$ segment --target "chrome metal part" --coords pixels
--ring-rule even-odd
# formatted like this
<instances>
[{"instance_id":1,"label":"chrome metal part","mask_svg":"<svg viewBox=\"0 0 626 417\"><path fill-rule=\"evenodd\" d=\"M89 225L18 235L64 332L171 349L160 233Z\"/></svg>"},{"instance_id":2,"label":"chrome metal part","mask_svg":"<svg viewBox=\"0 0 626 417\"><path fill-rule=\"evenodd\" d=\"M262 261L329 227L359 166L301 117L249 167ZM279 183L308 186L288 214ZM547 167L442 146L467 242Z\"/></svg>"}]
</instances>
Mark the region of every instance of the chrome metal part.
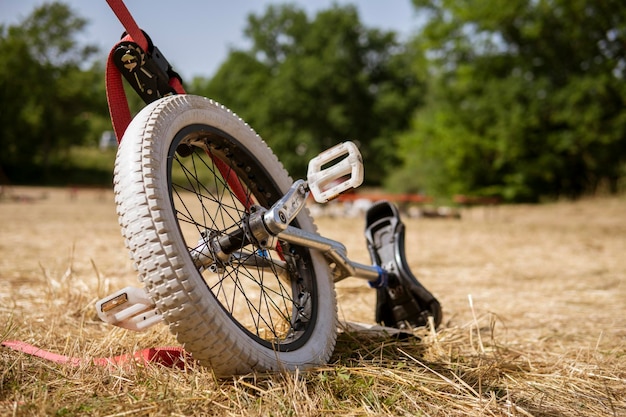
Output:
<instances>
[{"instance_id":1,"label":"chrome metal part","mask_svg":"<svg viewBox=\"0 0 626 417\"><path fill-rule=\"evenodd\" d=\"M263 214L263 223L270 234L275 235L286 229L289 224L293 221L300 211L304 208L308 194L306 182L302 180L296 180L285 195Z\"/></svg>"},{"instance_id":2,"label":"chrome metal part","mask_svg":"<svg viewBox=\"0 0 626 417\"><path fill-rule=\"evenodd\" d=\"M380 273L379 267L361 264L348 259L345 246L338 242L321 236L317 234L304 231L300 229L290 226L280 233L279 238L292 244L303 246L321 251L328 258L335 263L336 270L335 274L334 281L337 282L349 277L353 277L365 279L369 281L374 281L378 280Z\"/></svg>"}]
</instances>

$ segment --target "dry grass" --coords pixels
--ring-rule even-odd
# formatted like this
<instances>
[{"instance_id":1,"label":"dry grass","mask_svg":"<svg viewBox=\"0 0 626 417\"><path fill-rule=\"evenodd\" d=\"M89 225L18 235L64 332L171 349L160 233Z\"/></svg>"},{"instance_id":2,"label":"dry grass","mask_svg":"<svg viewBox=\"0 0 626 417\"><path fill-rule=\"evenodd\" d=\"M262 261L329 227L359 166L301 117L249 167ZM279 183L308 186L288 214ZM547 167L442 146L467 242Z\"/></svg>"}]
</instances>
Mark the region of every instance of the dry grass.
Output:
<instances>
[{"instance_id":1,"label":"dry grass","mask_svg":"<svg viewBox=\"0 0 626 417\"><path fill-rule=\"evenodd\" d=\"M188 415L349 415L626 416L626 237L626 199L619 198L533 206L517 206L467 210L462 220L406 220L408 261L418 277L437 295L444 307L444 324L437 334L425 328L417 337L403 340L342 333L330 365L305 373L249 376L220 381L214 378L210 370L190 364L185 371L149 365L120 368L101 368L87 364L75 368L59 365L2 348L0 352L0 415L91 415L124 416ZM30 202L0 201L0 340L19 339L58 353L86 358L126 353L146 347L175 344L165 328L140 335L103 325L95 316L94 301L100 296L136 281L119 233L111 192L82 191L71 201L67 190L18 189L14 192L38 198L45 191L48 198ZM350 279L337 285L341 319L372 322L374 294L360 281ZM364 245L362 220L318 219L319 228L326 236L343 239L355 261L370 262Z\"/></svg>"}]
</instances>

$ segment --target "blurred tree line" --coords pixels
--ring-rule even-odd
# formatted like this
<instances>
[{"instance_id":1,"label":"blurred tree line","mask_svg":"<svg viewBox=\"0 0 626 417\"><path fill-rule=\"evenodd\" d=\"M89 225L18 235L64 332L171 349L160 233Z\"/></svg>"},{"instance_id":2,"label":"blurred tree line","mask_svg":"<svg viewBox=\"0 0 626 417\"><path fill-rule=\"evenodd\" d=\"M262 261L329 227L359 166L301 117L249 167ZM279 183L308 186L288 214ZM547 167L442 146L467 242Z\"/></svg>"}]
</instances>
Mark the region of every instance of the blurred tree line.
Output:
<instances>
[{"instance_id":1,"label":"blurred tree line","mask_svg":"<svg viewBox=\"0 0 626 417\"><path fill-rule=\"evenodd\" d=\"M0 26L0 102L2 106L0 114L0 180L36 183L43 180L50 170L62 168L70 146L78 144L97 143L97 138L103 130L110 129L104 86L104 63L84 66L97 51L94 46L80 44L79 37L86 24L85 20L73 14L67 6L59 3L54 3L38 7L20 24L8 27Z\"/></svg>"},{"instance_id":2,"label":"blurred tree line","mask_svg":"<svg viewBox=\"0 0 626 417\"><path fill-rule=\"evenodd\" d=\"M247 49L232 51L213 77L187 80L187 91L216 99L240 115L269 143L293 177L303 177L308 158L342 140L357 141L364 157L367 183L400 192L420 192L436 196L463 194L499 196L509 201L536 201L545 197L575 197L600 190L622 191L626 174L626 6L617 0L411 0L422 23L410 39L399 39L396 33L363 26L354 6L334 6L311 17L295 5L269 6L263 15L250 15L245 33L252 45ZM104 93L103 63L86 66L96 49L77 40L86 22L60 2L39 7L18 26L0 27L0 173L15 181L30 172L40 172L62 157L70 145L95 145L102 130L110 129Z\"/></svg>"},{"instance_id":3,"label":"blurred tree line","mask_svg":"<svg viewBox=\"0 0 626 417\"><path fill-rule=\"evenodd\" d=\"M534 201L545 196L576 196L597 191L599 187L616 193L626 174L626 3L620 0L413 0L415 7L427 17L427 22L412 42L412 48L424 52L424 63L421 67L429 72L427 103L416 111L411 127L397 142L403 159L403 169L391 176L391 183L411 184L416 189L436 190L442 194L473 193L502 196L506 199Z\"/></svg>"},{"instance_id":4,"label":"blurred tree line","mask_svg":"<svg viewBox=\"0 0 626 417\"><path fill-rule=\"evenodd\" d=\"M309 18L304 11L293 6L269 6L264 16L250 16L245 34L252 42L252 47L245 51L233 51L211 80L194 80L192 89L203 95L214 98L234 110L266 139L293 176L305 176L308 160L323 150L344 140L353 140L359 144L365 163L366 180L371 184L380 184L399 162L393 138L408 127L413 112L422 102L424 85L412 67L415 58L411 50L399 42L395 33L363 27L354 6L335 7L318 13L314 18Z\"/></svg>"}]
</instances>

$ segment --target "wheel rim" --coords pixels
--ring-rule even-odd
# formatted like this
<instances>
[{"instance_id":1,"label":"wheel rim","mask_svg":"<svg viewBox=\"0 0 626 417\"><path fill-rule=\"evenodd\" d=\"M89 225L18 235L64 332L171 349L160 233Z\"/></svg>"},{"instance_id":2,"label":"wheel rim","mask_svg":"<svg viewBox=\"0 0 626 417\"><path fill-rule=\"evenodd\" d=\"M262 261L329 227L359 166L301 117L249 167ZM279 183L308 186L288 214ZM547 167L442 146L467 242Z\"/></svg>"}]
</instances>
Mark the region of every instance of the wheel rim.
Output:
<instances>
[{"instance_id":1,"label":"wheel rim","mask_svg":"<svg viewBox=\"0 0 626 417\"><path fill-rule=\"evenodd\" d=\"M257 205L267 208L282 196L279 187L256 156L234 138L219 129L205 125L191 125L181 130L173 139L168 153L168 180L171 202L181 234L191 256L198 253L199 246L211 236L223 236L241 228L251 210ZM201 275L209 291L232 321L258 343L274 350L285 351L296 350L308 340L314 328L317 308L317 292L312 261L307 249L290 245L280 241L267 250L250 243L234 253L227 262L215 262L209 267L204 266L196 270Z\"/></svg>"}]
</instances>

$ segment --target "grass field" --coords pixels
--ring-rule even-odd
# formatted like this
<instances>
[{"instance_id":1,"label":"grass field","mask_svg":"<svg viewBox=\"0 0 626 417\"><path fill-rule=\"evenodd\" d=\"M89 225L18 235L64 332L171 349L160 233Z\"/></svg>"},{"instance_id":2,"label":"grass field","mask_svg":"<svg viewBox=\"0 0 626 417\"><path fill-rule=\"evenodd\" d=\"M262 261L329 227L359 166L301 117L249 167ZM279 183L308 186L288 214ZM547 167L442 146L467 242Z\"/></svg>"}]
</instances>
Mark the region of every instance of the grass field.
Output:
<instances>
[{"instance_id":1,"label":"grass field","mask_svg":"<svg viewBox=\"0 0 626 417\"><path fill-rule=\"evenodd\" d=\"M436 333L426 328L416 334L419 338L401 340L342 332L329 365L303 373L246 376L217 381L209 370L190 363L185 371L154 365L102 368L88 362L76 367L60 365L0 347L0 415L107 416L214 415L304 416L335 415L626 416L626 197L546 204L538 206L508 206L466 209L461 220L406 219L408 261L416 276L440 299L444 309L444 323ZM111 190L17 188L0 202L0 340L19 339L56 353L85 358L116 355L154 346L175 345L175 340L164 327L140 335L105 325L97 319L93 305L98 298L126 285L136 285L136 278L120 235ZM339 313L342 320L373 323L375 294L360 280L347 280L338 284ZM317 219L321 234L344 241L353 260L370 263L364 243L362 219Z\"/></svg>"}]
</instances>

